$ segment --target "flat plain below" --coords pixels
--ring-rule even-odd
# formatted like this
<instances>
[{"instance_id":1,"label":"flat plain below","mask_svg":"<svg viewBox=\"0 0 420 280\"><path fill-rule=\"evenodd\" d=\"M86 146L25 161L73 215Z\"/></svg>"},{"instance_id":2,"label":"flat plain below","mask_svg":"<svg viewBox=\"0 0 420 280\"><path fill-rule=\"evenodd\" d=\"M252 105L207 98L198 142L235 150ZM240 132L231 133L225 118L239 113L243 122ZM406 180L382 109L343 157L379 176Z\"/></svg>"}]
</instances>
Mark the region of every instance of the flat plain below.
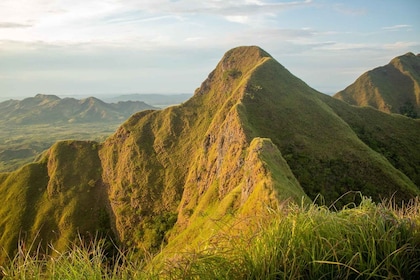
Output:
<instances>
[{"instance_id":1,"label":"flat plain below","mask_svg":"<svg viewBox=\"0 0 420 280\"><path fill-rule=\"evenodd\" d=\"M23 165L32 161L40 154L54 143L61 140L91 140L100 142L104 140L116 130L121 124L121 122L113 122L101 123L54 124L13 125L0 123L0 172L6 172L15 170Z\"/></svg>"}]
</instances>

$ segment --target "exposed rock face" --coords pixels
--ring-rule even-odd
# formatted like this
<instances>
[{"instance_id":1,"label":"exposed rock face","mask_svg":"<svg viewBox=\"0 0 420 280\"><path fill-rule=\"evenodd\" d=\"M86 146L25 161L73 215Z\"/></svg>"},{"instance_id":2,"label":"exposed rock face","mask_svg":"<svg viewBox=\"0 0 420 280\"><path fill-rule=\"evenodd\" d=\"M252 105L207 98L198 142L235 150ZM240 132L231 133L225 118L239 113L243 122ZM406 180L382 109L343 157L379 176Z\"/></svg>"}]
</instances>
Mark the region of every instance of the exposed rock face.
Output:
<instances>
[{"instance_id":1,"label":"exposed rock face","mask_svg":"<svg viewBox=\"0 0 420 280\"><path fill-rule=\"evenodd\" d=\"M0 195L26 200L26 193L21 191L24 185L26 192L38 192L26 209L17 210L7 203L0 210L0 218L11 214L21 216L44 203L48 210L36 211L32 220L20 221L12 225L0 220L0 228L5 228L8 233L24 228L33 236L42 223L49 224L48 229L62 233L59 237L45 233L47 239L61 244L65 244L64 235L70 240L79 232L91 232L96 228L111 230L122 244L148 250L158 250L163 242L170 248L180 248L186 244L194 244L219 228L214 221L220 221L228 227L246 219L255 219L271 209L279 207L286 201L308 201L321 193L329 204L348 190L359 190L377 200L384 196L393 195L399 201L420 193L419 144L420 123L410 119L381 114L374 110L356 108L317 92L295 77L264 51L257 47L240 47L228 51L191 99L181 105L158 111L143 111L132 116L111 136L103 143L85 142L66 142L55 145L36 163L9 174L0 174ZM92 205L92 211L76 217L88 205ZM406 147L403 153L394 147L393 143ZM61 206L69 201L72 206L71 210ZM7 248L11 252L13 244L8 238ZM376 130L385 127L386 135ZM363 122L364 118L373 119L370 123ZM392 141L387 139L387 134L392 135ZM391 156L384 153L392 150ZM0 236L3 243L6 235Z\"/></svg>"}]
</instances>

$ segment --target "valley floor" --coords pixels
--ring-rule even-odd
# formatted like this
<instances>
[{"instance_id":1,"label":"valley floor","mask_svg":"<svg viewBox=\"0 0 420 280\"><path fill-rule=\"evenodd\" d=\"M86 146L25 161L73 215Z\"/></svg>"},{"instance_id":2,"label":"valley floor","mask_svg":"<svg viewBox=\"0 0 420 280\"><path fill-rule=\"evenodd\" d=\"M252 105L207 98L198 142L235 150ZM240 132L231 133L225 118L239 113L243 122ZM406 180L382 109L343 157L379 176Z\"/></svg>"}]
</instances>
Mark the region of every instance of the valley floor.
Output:
<instances>
[{"instance_id":1,"label":"valley floor","mask_svg":"<svg viewBox=\"0 0 420 280\"><path fill-rule=\"evenodd\" d=\"M70 139L75 140L91 140L100 142L113 133L121 124L121 122L113 123L92 123L70 124L49 124L27 125L14 125L0 124L0 172L6 172L15 170L23 165L32 161L43 151L47 149L57 141Z\"/></svg>"}]
</instances>

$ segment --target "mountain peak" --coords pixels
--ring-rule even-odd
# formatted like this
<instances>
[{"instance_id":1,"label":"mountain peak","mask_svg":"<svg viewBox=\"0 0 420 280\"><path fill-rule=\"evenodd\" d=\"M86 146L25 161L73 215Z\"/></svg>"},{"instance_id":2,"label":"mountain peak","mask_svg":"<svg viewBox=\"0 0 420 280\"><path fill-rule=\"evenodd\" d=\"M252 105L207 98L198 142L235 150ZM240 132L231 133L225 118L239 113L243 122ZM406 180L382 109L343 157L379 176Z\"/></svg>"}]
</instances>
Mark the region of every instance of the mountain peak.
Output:
<instances>
[{"instance_id":1,"label":"mountain peak","mask_svg":"<svg viewBox=\"0 0 420 280\"><path fill-rule=\"evenodd\" d=\"M236 67L244 66L246 64L254 64L266 57L271 57L270 55L258 46L243 46L237 47L232 49L225 53L222 59L220 64L223 68L223 70L227 70Z\"/></svg>"},{"instance_id":2,"label":"mountain peak","mask_svg":"<svg viewBox=\"0 0 420 280\"><path fill-rule=\"evenodd\" d=\"M36 99L47 100L57 100L61 99L57 96L55 95L39 94L41 93L37 94L36 94L34 98Z\"/></svg>"},{"instance_id":3,"label":"mountain peak","mask_svg":"<svg viewBox=\"0 0 420 280\"><path fill-rule=\"evenodd\" d=\"M82 104L87 104L91 105L98 104L104 105L105 103L101 100L97 98L90 96L92 97L84 98L86 99L81 99L79 102Z\"/></svg>"},{"instance_id":4,"label":"mountain peak","mask_svg":"<svg viewBox=\"0 0 420 280\"><path fill-rule=\"evenodd\" d=\"M415 71L416 72L420 72L419 70L420 60L420 54L415 55L414 53L410 52L406 53L406 54L396 57L390 61L389 65L392 65L401 71L407 71L411 72Z\"/></svg>"},{"instance_id":5,"label":"mountain peak","mask_svg":"<svg viewBox=\"0 0 420 280\"><path fill-rule=\"evenodd\" d=\"M187 245L196 246L211 244L205 239L231 229L260 223L253 218L266 217L265 213L290 202L300 203L314 199L321 193L328 205L349 190L359 190L376 200L387 195L400 202L420 193L417 167L419 163L419 146L413 144L419 137L419 123L406 118L384 115L372 110L361 110L318 93L295 76L259 47L251 46L229 50L190 100L180 105L154 111L145 111L132 116L116 132L101 144L69 141L54 145L42 159L10 174L0 174L0 195L9 199L10 203L0 208L0 213L11 213L10 219L0 219L0 228L7 233L0 236L0 242L6 250L13 251L19 232L28 231L28 240L38 232L41 239L65 247L78 232L93 232L97 229L112 233L120 244L154 253L164 248L167 252L181 252ZM78 115L102 116L102 109L95 110L90 107ZM16 207L15 201L25 201L25 207ZM339 198L346 205L346 198ZM63 204L72 208L62 208Z\"/></svg>"},{"instance_id":6,"label":"mountain peak","mask_svg":"<svg viewBox=\"0 0 420 280\"><path fill-rule=\"evenodd\" d=\"M269 54L259 47L255 46L240 46L232 49L225 53L223 57L217 67L223 72L223 76L226 77L236 78L247 72L261 62L264 58L272 58Z\"/></svg>"},{"instance_id":7,"label":"mountain peak","mask_svg":"<svg viewBox=\"0 0 420 280\"><path fill-rule=\"evenodd\" d=\"M402 56L405 57L415 57L416 55L415 54L411 52L407 52L407 53Z\"/></svg>"},{"instance_id":8,"label":"mountain peak","mask_svg":"<svg viewBox=\"0 0 420 280\"><path fill-rule=\"evenodd\" d=\"M215 87L214 83L222 82L228 89L228 85L239 78L245 76L248 72L267 59L272 58L266 51L257 46L240 46L227 51L216 67L209 75L207 79L202 83L201 87L196 90L195 94L201 95L207 92L210 87Z\"/></svg>"},{"instance_id":9,"label":"mountain peak","mask_svg":"<svg viewBox=\"0 0 420 280\"><path fill-rule=\"evenodd\" d=\"M365 73L361 76L351 85L333 96L354 105L363 106L370 106L387 113L397 113L416 118L420 113L420 54L416 55L411 52L405 54L394 58L386 65L378 67Z\"/></svg>"}]
</instances>

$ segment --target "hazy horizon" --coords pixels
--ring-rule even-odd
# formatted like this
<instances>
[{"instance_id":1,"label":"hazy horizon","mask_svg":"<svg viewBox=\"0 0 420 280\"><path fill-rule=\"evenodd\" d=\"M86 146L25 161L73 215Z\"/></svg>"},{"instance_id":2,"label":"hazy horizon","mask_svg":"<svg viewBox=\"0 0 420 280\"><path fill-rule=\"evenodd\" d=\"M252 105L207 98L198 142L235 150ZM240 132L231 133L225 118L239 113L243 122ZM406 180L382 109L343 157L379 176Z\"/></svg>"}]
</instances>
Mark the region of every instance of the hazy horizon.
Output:
<instances>
[{"instance_id":1,"label":"hazy horizon","mask_svg":"<svg viewBox=\"0 0 420 280\"><path fill-rule=\"evenodd\" d=\"M408 52L420 53L420 2L415 0L389 1L374 0L368 1L357 0L353 1L309 0L280 1L274 0L208 1L188 1L158 0L153 1L89 0L68 2L64 0L2 0L0 6L0 99L33 96L39 93L62 95L75 95L91 96L112 94L193 92L214 68L225 52L234 47L245 45L259 45L296 76L318 91L329 94L342 90L364 72L387 63L393 58Z\"/></svg>"},{"instance_id":2,"label":"hazy horizon","mask_svg":"<svg viewBox=\"0 0 420 280\"><path fill-rule=\"evenodd\" d=\"M105 93L83 94L69 94L43 93L39 92L41 93L36 93L31 95L27 95L5 96L0 95L0 102L6 101L9 100L22 100L26 98L29 98L34 97L39 94L49 95L53 95L57 96L61 98L65 98L70 97L68 98L82 99L86 98L93 97L103 100L132 95L166 95L170 96L183 95L193 95L193 93L157 93L139 93L141 92L135 93Z\"/></svg>"}]
</instances>

